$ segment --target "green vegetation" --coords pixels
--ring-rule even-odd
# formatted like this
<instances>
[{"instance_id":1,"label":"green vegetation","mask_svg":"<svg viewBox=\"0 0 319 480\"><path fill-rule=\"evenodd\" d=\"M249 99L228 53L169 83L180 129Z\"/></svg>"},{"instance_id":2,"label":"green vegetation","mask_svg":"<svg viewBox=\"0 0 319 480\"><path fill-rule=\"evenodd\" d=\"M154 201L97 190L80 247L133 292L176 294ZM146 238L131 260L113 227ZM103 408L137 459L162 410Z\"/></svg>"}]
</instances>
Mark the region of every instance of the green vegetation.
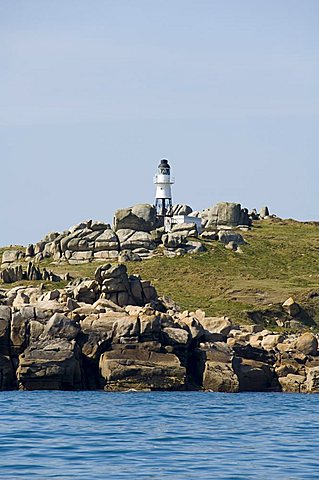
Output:
<instances>
[{"instance_id":1,"label":"green vegetation","mask_svg":"<svg viewBox=\"0 0 319 480\"><path fill-rule=\"evenodd\" d=\"M313 223L301 223L290 220L271 220L255 223L252 230L243 234L247 244L242 247L242 254L227 250L218 242L206 243L208 251L204 254L173 259L163 258L155 258L146 262L130 265L129 270L151 280L157 288L160 294L169 295L183 308L192 310L197 307L204 309L209 315L227 315L239 321L247 321L247 311L265 310L282 303L290 296L294 296L299 302L311 309L319 324L319 304L317 314L315 306L317 297L310 299L309 294L319 289L319 226Z\"/></svg>"},{"instance_id":2,"label":"green vegetation","mask_svg":"<svg viewBox=\"0 0 319 480\"><path fill-rule=\"evenodd\" d=\"M239 322L248 321L248 312L257 311L274 310L290 296L294 296L319 324L319 299L316 295L317 290L319 296L319 224L298 222L291 220L273 220L255 222L252 231L242 233L247 243L242 248L242 253L233 252L224 248L220 242L206 242L207 253L174 258L158 256L146 261L127 264L129 273L139 275L143 278L151 281L156 287L159 294L171 297L184 309L193 310L200 307L209 315L226 315ZM72 266L63 264L58 265L45 261L42 265L61 275L67 271L73 276L93 276L97 263Z\"/></svg>"}]
</instances>

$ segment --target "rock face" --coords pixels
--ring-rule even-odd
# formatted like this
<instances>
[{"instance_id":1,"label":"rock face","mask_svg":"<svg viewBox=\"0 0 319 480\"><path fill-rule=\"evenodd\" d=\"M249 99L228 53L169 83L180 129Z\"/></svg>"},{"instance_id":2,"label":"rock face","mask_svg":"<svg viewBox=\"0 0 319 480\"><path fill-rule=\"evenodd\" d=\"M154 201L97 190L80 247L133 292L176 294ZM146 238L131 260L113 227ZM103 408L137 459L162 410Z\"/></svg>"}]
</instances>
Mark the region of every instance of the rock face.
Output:
<instances>
[{"instance_id":1,"label":"rock face","mask_svg":"<svg viewBox=\"0 0 319 480\"><path fill-rule=\"evenodd\" d=\"M205 229L214 229L221 226L225 226L234 227L240 225L251 225L247 209L242 209L240 204L224 202L221 202L203 211L201 216L202 218L202 223Z\"/></svg>"},{"instance_id":2,"label":"rock face","mask_svg":"<svg viewBox=\"0 0 319 480\"><path fill-rule=\"evenodd\" d=\"M15 287L8 291L2 291L0 298L0 390L19 388L27 390L44 389L104 389L108 391L121 390L205 390L221 392L256 391L319 392L319 371L318 338L313 333L295 334L279 334L252 326L242 327L236 326L226 317L207 317L202 310L180 312L174 303L159 299L154 288L149 282L127 274L126 266L106 264L97 268L94 279L78 279L69 283L64 290L43 291L40 287Z\"/></svg>"},{"instance_id":3,"label":"rock face","mask_svg":"<svg viewBox=\"0 0 319 480\"><path fill-rule=\"evenodd\" d=\"M134 306L157 300L156 290L149 283L133 276L128 277L126 267L122 265L115 267L105 265L98 268L94 280L79 280L68 285L64 292L54 291L43 294L41 289L25 289L24 298L29 302L32 298L32 304L23 303L20 309L0 304L0 389L17 388L30 390L39 389L68 389L99 388L108 379L98 375L98 367L101 355L110 349L114 350L118 344L124 345L135 340L148 343L152 361L145 363L143 376L135 383L143 389L147 383L150 389L165 383L165 378L171 371L171 380L166 382L167 388L172 388L185 379L181 377L181 372L185 373L185 368L179 368L179 359L162 352L165 357L162 362L160 354L161 344L157 347L153 345L155 337L159 342L160 332L160 318L153 309L149 310ZM8 303L13 304L24 287L18 287L7 293ZM134 313L130 314L120 307L121 303L126 305L131 304L133 309L138 308L139 315ZM157 359L163 370L156 370ZM154 376L154 383L149 379ZM158 358L153 357L158 352Z\"/></svg>"},{"instance_id":4,"label":"rock face","mask_svg":"<svg viewBox=\"0 0 319 480\"><path fill-rule=\"evenodd\" d=\"M116 232L121 229L127 229L137 231L149 232L156 227L156 211L155 207L148 204L139 204L132 207L118 210L115 213L113 224L114 231Z\"/></svg>"},{"instance_id":5,"label":"rock face","mask_svg":"<svg viewBox=\"0 0 319 480\"><path fill-rule=\"evenodd\" d=\"M220 334L226 338L232 328L232 322L226 317L205 317L200 320L201 325L204 327L206 335L207 336L209 337L209 333L213 338L214 334Z\"/></svg>"},{"instance_id":6,"label":"rock face","mask_svg":"<svg viewBox=\"0 0 319 480\"><path fill-rule=\"evenodd\" d=\"M247 359L243 358L239 363L236 369L239 381L239 385L240 391L270 391L277 390L277 382L275 382L275 376L273 367L266 363L251 359Z\"/></svg>"},{"instance_id":7,"label":"rock face","mask_svg":"<svg viewBox=\"0 0 319 480\"><path fill-rule=\"evenodd\" d=\"M78 346L74 341L70 342L65 339L51 339L42 341L29 346L19 358L19 366L17 370L17 376L20 389L29 390L62 390L79 389L83 388L80 360L80 350Z\"/></svg>"},{"instance_id":8,"label":"rock face","mask_svg":"<svg viewBox=\"0 0 319 480\"><path fill-rule=\"evenodd\" d=\"M201 345L200 351L203 353L202 361L204 361L204 367L202 384L204 390L208 390L218 392L225 392L234 393L239 391L239 381L234 369L233 363L234 361L233 351L223 343L217 342L212 344L208 343Z\"/></svg>"},{"instance_id":9,"label":"rock face","mask_svg":"<svg viewBox=\"0 0 319 480\"><path fill-rule=\"evenodd\" d=\"M122 250L130 250L135 251L133 250L139 249L154 250L155 244L152 239L150 233L143 231L137 231L130 229L118 229L117 233Z\"/></svg>"},{"instance_id":10,"label":"rock face","mask_svg":"<svg viewBox=\"0 0 319 480\"><path fill-rule=\"evenodd\" d=\"M9 249L11 250L6 250L3 252L2 259L2 264L7 265L14 263L23 258L24 258L25 255L24 254L21 250L15 250Z\"/></svg>"},{"instance_id":11,"label":"rock face","mask_svg":"<svg viewBox=\"0 0 319 480\"><path fill-rule=\"evenodd\" d=\"M12 283L23 280L24 276L24 274L23 269L21 265L13 267L8 267L3 270L0 272L0 276L1 280L5 283Z\"/></svg>"},{"instance_id":12,"label":"rock face","mask_svg":"<svg viewBox=\"0 0 319 480\"><path fill-rule=\"evenodd\" d=\"M160 351L160 344L146 344L131 345L133 344L114 345L112 350L103 354L100 360L100 369L101 375L105 380L105 390L126 390L130 389L141 390L180 390L185 388L186 369L181 364L177 356L173 354Z\"/></svg>"},{"instance_id":13,"label":"rock face","mask_svg":"<svg viewBox=\"0 0 319 480\"><path fill-rule=\"evenodd\" d=\"M10 390L16 388L16 381L15 374L13 366L11 359L7 356L0 354L0 391L6 390Z\"/></svg>"},{"instance_id":14,"label":"rock face","mask_svg":"<svg viewBox=\"0 0 319 480\"><path fill-rule=\"evenodd\" d=\"M318 348L318 341L316 337L311 333L305 333L299 337L296 342L296 349L306 355L311 355L313 356L317 354Z\"/></svg>"},{"instance_id":15,"label":"rock face","mask_svg":"<svg viewBox=\"0 0 319 480\"><path fill-rule=\"evenodd\" d=\"M198 237L198 233L196 224L194 223L183 223L179 224L174 224L171 230L171 233L178 233L186 237Z\"/></svg>"}]
</instances>

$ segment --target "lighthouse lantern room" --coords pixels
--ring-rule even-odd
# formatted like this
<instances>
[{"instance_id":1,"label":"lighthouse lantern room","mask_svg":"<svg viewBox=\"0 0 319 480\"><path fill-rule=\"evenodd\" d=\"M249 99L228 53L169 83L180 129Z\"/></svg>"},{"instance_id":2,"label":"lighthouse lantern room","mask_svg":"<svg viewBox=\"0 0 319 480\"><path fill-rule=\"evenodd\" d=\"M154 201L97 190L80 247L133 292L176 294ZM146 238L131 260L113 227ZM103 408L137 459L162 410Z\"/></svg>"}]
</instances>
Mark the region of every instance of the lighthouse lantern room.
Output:
<instances>
[{"instance_id":1,"label":"lighthouse lantern room","mask_svg":"<svg viewBox=\"0 0 319 480\"><path fill-rule=\"evenodd\" d=\"M156 186L156 199L155 203L157 215L164 217L172 215L172 199L171 186L174 182L174 179L171 179L170 172L170 166L167 159L162 159L158 167L158 172L154 179L154 183Z\"/></svg>"}]
</instances>

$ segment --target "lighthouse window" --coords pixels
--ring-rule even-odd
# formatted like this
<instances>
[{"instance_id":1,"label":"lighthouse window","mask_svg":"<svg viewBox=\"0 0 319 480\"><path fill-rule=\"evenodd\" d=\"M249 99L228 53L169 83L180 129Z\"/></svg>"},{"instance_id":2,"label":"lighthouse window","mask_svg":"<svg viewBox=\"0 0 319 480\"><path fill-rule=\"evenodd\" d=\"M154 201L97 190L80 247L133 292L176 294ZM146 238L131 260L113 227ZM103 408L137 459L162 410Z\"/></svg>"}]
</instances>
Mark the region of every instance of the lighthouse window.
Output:
<instances>
[{"instance_id":1,"label":"lighthouse window","mask_svg":"<svg viewBox=\"0 0 319 480\"><path fill-rule=\"evenodd\" d=\"M163 168L162 167L161 172L162 174L169 175L169 169Z\"/></svg>"}]
</instances>

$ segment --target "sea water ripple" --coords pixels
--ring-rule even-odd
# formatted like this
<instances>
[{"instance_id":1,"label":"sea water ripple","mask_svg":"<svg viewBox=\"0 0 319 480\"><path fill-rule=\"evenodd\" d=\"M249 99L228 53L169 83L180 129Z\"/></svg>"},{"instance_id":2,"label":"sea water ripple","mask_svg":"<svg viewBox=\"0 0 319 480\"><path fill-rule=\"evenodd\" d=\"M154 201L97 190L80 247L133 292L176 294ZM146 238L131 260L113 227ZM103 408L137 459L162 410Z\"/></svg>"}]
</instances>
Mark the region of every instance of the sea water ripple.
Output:
<instances>
[{"instance_id":1,"label":"sea water ripple","mask_svg":"<svg viewBox=\"0 0 319 480\"><path fill-rule=\"evenodd\" d=\"M147 479L261 479L319 479L319 422L318 395L308 395L264 393L228 394L190 392L114 393L96 392L0 392L0 479L12 480L25 479L53 479L64 480L78 478L82 480L136 478Z\"/></svg>"}]
</instances>

